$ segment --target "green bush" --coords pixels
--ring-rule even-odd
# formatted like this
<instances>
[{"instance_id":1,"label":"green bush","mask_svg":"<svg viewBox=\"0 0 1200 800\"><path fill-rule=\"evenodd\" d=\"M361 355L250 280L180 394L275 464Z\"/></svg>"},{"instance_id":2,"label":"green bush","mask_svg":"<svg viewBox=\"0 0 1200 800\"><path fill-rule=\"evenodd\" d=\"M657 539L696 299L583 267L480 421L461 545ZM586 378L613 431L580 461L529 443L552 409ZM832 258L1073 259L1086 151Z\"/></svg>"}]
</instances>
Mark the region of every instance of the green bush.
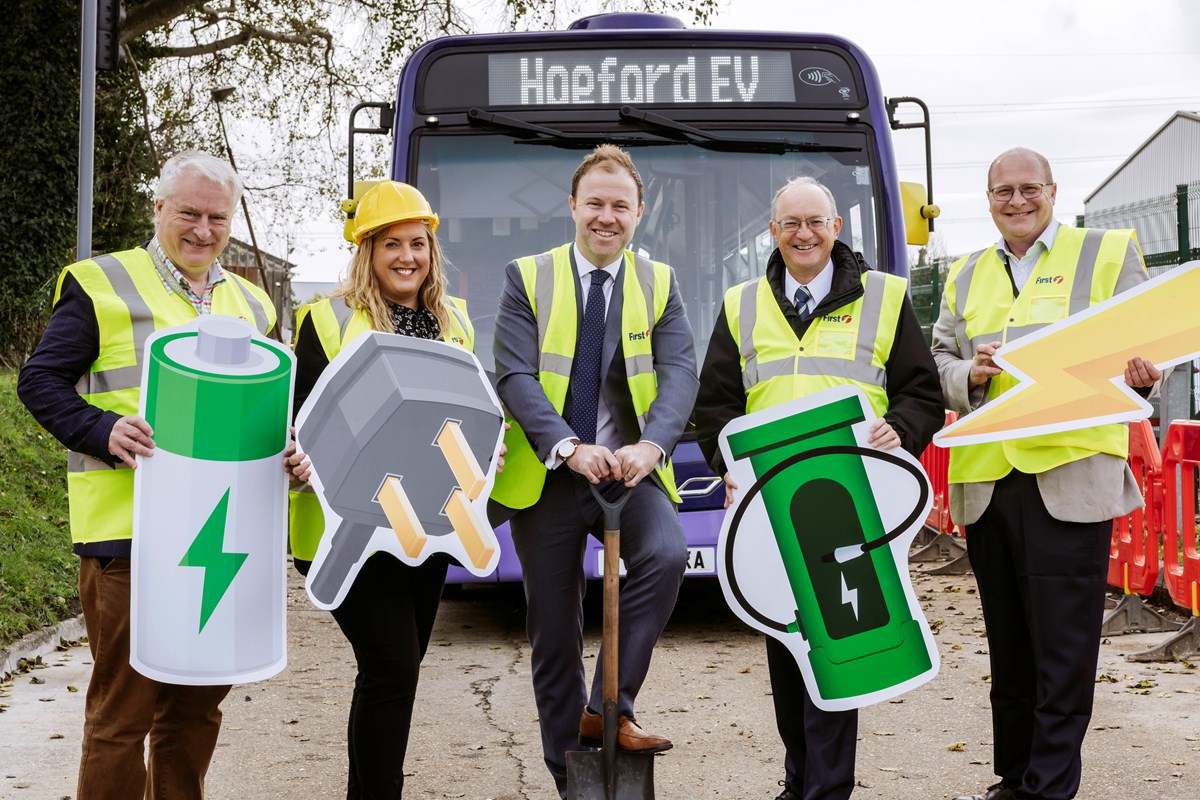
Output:
<instances>
[{"instance_id":1,"label":"green bush","mask_svg":"<svg viewBox=\"0 0 1200 800\"><path fill-rule=\"evenodd\" d=\"M0 647L6 646L22 636L45 625L53 624L79 613L76 558L72 555L66 487L66 450L34 421L15 396L16 372L0 370Z\"/></svg>"}]
</instances>

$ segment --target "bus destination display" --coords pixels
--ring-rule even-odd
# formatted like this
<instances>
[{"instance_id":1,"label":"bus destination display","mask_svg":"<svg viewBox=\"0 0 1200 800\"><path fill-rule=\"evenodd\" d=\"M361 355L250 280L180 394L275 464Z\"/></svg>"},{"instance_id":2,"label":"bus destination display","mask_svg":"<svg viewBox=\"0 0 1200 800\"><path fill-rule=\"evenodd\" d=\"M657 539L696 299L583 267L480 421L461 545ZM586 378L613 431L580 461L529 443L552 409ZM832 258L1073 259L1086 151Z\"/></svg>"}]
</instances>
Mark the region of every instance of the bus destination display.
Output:
<instances>
[{"instance_id":1,"label":"bus destination display","mask_svg":"<svg viewBox=\"0 0 1200 800\"><path fill-rule=\"evenodd\" d=\"M791 57L789 53L740 50L683 50L609 49L590 51L544 51L536 53L501 53L488 55L489 103L494 106L596 105L613 104L724 104L793 103L796 99Z\"/></svg>"}]
</instances>

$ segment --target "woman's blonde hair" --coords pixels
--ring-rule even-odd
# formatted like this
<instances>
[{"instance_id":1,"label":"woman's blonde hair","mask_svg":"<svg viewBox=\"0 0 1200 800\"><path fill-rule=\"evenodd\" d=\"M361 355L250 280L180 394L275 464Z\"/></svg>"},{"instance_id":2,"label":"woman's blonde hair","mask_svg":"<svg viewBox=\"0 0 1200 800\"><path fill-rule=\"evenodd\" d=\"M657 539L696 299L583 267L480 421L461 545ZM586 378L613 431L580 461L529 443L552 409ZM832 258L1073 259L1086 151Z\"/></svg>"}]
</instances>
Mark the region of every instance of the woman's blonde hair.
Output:
<instances>
[{"instance_id":1,"label":"woman's blonde hair","mask_svg":"<svg viewBox=\"0 0 1200 800\"><path fill-rule=\"evenodd\" d=\"M351 260L347 277L333 293L344 297L351 308L364 310L370 318L374 331L395 332L387 302L383 297L373 267L374 250L392 226L388 225L376 230L358 246ZM429 223L422 220L429 246L429 271L418 295L419 306L423 307L435 316L442 336L448 331L450 323L445 286L446 282L440 245Z\"/></svg>"}]
</instances>

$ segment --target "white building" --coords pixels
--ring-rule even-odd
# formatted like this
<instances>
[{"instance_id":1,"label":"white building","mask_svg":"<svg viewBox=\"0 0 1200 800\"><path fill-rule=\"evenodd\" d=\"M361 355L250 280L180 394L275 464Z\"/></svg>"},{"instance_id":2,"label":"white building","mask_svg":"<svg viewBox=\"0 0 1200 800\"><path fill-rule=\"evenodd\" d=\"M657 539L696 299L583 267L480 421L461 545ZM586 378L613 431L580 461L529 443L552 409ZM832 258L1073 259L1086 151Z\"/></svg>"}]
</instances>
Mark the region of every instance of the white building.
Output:
<instances>
[{"instance_id":1,"label":"white building","mask_svg":"<svg viewBox=\"0 0 1200 800\"><path fill-rule=\"evenodd\" d=\"M1152 275L1184 260L1200 258L1200 114L1178 110L1085 199L1085 224L1090 228L1135 228ZM1179 219L1181 196L1187 205L1189 257L1180 260ZM1179 186L1187 186L1181 195Z\"/></svg>"}]
</instances>

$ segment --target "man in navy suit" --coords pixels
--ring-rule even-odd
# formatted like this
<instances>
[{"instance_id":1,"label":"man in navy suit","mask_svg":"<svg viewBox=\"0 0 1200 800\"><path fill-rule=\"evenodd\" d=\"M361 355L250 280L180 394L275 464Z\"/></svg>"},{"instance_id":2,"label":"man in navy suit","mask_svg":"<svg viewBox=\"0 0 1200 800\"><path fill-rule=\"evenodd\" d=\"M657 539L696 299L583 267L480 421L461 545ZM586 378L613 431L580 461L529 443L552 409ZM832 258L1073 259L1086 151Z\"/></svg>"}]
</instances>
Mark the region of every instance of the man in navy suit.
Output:
<instances>
[{"instance_id":1,"label":"man in navy suit","mask_svg":"<svg viewBox=\"0 0 1200 800\"><path fill-rule=\"evenodd\" d=\"M514 545L521 563L528 606L527 629L532 649L533 686L539 713L545 760L561 795L566 791L565 751L600 740L602 700L599 666L588 694L582 658L584 575L582 559L588 535L600 535L601 512L586 483L597 484L608 499L631 492L621 517L621 553L628 575L620 597L618 747L650 754L671 748L670 740L646 732L636 722L633 703L648 671L651 653L675 605L686 562L686 543L675 504L679 502L669 457L685 426L698 389L693 338L672 269L627 249L644 208L641 177L628 154L613 145L600 145L575 170L568 200L576 227L575 242L509 263L498 313L494 345L498 393L510 417L506 466L491 495L493 522L509 516Z\"/></svg>"}]
</instances>

